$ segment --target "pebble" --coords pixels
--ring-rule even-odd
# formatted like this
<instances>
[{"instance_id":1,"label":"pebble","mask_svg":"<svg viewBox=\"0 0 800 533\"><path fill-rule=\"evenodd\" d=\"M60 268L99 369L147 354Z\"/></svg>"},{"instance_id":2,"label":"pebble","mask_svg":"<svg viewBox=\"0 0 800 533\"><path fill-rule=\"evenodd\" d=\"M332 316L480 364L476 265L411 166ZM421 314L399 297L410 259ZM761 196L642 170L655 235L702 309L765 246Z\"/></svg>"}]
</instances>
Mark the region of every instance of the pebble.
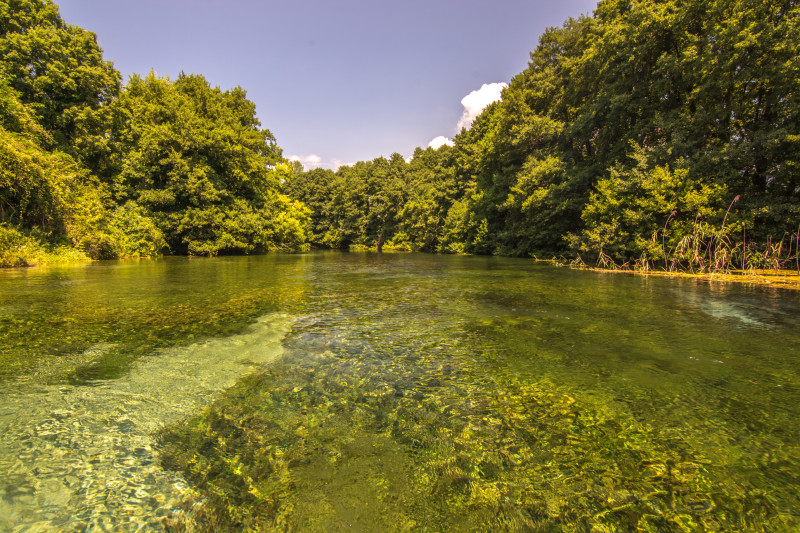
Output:
<instances>
[{"instance_id":1,"label":"pebble","mask_svg":"<svg viewBox=\"0 0 800 533\"><path fill-rule=\"evenodd\" d=\"M265 362L280 354L282 339L290 325L284 316L268 315L259 320L250 331L236 337L207 340L204 344L165 349L135 364L129 375L117 380L81 387L44 385L32 383L0 384L0 488L0 524L0 531L20 532L53 531L151 531L181 503L187 492L185 480L176 472L165 471L160 467L154 433L165 424L178 422L198 412L216 398L215 393L233 385L250 367L238 364L244 351L250 360Z\"/></svg>"}]
</instances>

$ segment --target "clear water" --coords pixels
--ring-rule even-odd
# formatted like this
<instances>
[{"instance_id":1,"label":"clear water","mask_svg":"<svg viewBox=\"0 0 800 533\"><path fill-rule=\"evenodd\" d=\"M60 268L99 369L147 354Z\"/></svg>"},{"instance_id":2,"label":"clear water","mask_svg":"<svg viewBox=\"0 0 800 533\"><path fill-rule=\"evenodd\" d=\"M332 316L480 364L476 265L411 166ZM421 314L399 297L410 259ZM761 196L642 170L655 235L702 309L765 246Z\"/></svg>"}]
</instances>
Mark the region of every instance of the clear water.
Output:
<instances>
[{"instance_id":1,"label":"clear water","mask_svg":"<svg viewBox=\"0 0 800 533\"><path fill-rule=\"evenodd\" d=\"M130 530L159 527L198 492L210 517L223 500L230 515L215 526L313 530L472 530L611 531L615 530L688 531L696 530L785 531L800 526L800 393L798 375L800 304L797 293L744 286L574 271L514 259L415 255L320 253L233 258L120 262L0 272L0 432L0 530ZM160 465L165 441L170 471Z\"/></svg>"}]
</instances>

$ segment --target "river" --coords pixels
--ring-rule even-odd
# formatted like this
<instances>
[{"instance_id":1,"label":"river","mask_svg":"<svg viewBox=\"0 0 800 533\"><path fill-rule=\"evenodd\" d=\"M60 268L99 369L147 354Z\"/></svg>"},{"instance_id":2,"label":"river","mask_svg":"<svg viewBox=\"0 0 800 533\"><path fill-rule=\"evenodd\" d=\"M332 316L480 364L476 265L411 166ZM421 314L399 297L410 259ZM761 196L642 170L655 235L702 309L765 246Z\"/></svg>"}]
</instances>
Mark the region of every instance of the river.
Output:
<instances>
[{"instance_id":1,"label":"river","mask_svg":"<svg viewBox=\"0 0 800 533\"><path fill-rule=\"evenodd\" d=\"M0 271L0 531L130 531L155 529L189 509L187 501L219 505L219 490L247 496L226 501L240 513L219 523L299 530L527 530L570 531L636 528L657 531L725 530L766 531L798 528L800 468L800 300L795 292L712 282L577 271L508 258L388 254L311 253L205 259L166 258ZM216 434L212 453L196 440L227 424L237 429L227 441ZM229 468L225 484L207 482L219 478L219 468ZM255 466L270 459L269 473Z\"/></svg>"}]
</instances>

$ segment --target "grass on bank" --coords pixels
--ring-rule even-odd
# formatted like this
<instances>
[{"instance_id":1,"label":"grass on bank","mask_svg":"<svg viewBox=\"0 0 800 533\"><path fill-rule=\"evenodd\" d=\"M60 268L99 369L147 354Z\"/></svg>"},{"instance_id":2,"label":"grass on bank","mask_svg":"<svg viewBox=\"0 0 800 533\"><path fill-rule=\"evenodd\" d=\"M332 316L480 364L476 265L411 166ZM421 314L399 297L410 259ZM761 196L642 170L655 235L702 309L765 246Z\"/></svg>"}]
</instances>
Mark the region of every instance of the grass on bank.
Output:
<instances>
[{"instance_id":1,"label":"grass on bank","mask_svg":"<svg viewBox=\"0 0 800 533\"><path fill-rule=\"evenodd\" d=\"M23 232L4 224L0 224L0 268L35 266L41 264L86 261L92 260L82 251L66 244L53 244L48 241L45 235L40 232Z\"/></svg>"}]
</instances>

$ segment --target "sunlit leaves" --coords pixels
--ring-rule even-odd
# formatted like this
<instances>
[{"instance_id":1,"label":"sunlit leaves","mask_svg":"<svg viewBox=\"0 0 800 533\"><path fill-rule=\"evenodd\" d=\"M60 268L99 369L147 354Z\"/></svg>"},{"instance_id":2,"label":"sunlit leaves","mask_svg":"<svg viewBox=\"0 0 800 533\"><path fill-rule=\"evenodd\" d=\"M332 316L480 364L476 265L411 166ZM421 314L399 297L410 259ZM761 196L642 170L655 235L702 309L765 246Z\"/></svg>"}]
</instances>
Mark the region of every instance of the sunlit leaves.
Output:
<instances>
[{"instance_id":1,"label":"sunlit leaves","mask_svg":"<svg viewBox=\"0 0 800 533\"><path fill-rule=\"evenodd\" d=\"M76 26L66 24L61 18L55 5L49 0L4 0L0 5L0 76L5 77L20 94L22 102L32 107L43 127L52 134L52 140L56 146L71 152L78 158L94 165L102 154L102 144L97 136L105 129L107 116L104 106L118 93L121 76L110 61L104 60L94 34Z\"/></svg>"},{"instance_id":2,"label":"sunlit leaves","mask_svg":"<svg viewBox=\"0 0 800 533\"><path fill-rule=\"evenodd\" d=\"M704 183L691 179L689 169L677 162L677 169L653 164L646 151L633 143L630 156L635 162L634 168L627 168L621 164L611 168L609 178L600 180L582 215L587 226L581 240L581 250L596 255L601 252L608 253L617 258L644 257L663 259L666 249L672 249L681 237L692 232L692 227L701 221L721 224L720 214L724 214L725 188Z\"/></svg>"},{"instance_id":3,"label":"sunlit leaves","mask_svg":"<svg viewBox=\"0 0 800 533\"><path fill-rule=\"evenodd\" d=\"M201 75L182 75L174 81L151 74L144 78L133 76L113 106L114 124L111 141L116 162L112 188L115 199L120 202L134 200L150 214L173 252L197 255L215 255L221 252L250 252L281 248L295 248L305 241L304 227L306 214L302 206L292 203L281 193L281 180L285 178L286 169L275 167L281 163L280 150L270 132L262 129L254 114L256 109L240 88L226 91L211 87Z\"/></svg>"}]
</instances>

